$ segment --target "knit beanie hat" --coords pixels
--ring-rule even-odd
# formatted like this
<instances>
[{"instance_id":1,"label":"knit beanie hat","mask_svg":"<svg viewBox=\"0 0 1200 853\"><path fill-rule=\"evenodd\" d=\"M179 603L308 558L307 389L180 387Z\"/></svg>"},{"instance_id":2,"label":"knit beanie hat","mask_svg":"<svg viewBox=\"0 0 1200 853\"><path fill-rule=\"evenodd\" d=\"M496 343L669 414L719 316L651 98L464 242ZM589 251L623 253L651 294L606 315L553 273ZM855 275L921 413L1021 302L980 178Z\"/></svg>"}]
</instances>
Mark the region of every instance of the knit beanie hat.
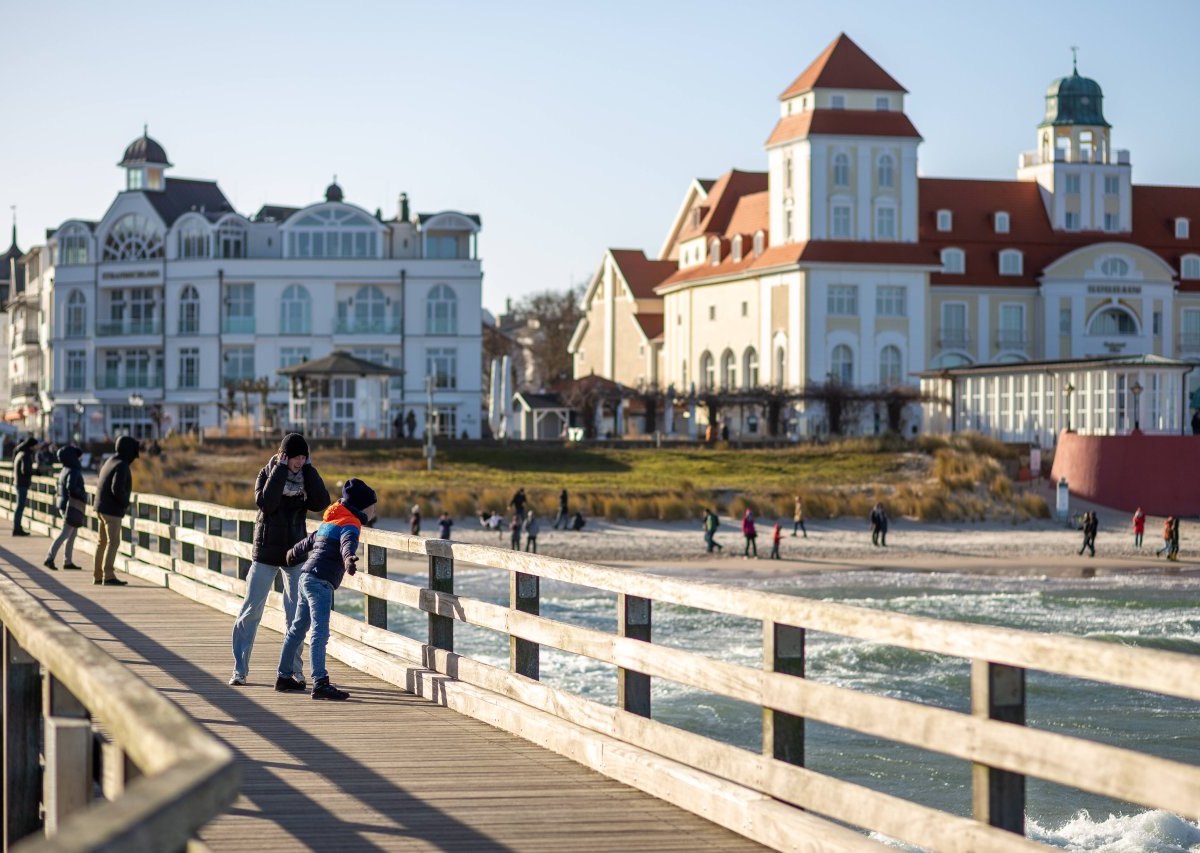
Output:
<instances>
[{"instance_id":1,"label":"knit beanie hat","mask_svg":"<svg viewBox=\"0 0 1200 853\"><path fill-rule=\"evenodd\" d=\"M280 446L280 452L287 457L306 456L310 455L308 443L304 437L297 433L289 433L283 439Z\"/></svg>"},{"instance_id":2,"label":"knit beanie hat","mask_svg":"<svg viewBox=\"0 0 1200 853\"><path fill-rule=\"evenodd\" d=\"M376 492L364 482L356 478L351 478L344 483L342 494L342 503L360 511L364 510L377 502Z\"/></svg>"}]
</instances>

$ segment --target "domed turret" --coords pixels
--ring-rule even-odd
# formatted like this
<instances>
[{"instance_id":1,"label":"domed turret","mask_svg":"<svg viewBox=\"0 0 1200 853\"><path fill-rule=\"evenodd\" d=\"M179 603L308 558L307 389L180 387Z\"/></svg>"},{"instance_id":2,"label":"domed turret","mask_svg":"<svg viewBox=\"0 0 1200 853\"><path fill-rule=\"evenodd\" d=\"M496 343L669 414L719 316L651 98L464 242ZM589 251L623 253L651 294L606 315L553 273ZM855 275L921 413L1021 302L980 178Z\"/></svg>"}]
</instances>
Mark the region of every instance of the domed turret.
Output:
<instances>
[{"instance_id":1,"label":"domed turret","mask_svg":"<svg viewBox=\"0 0 1200 853\"><path fill-rule=\"evenodd\" d=\"M335 174L334 181L326 188L325 195L326 202L342 202L344 199L343 191L337 182Z\"/></svg>"},{"instance_id":2,"label":"domed turret","mask_svg":"<svg viewBox=\"0 0 1200 853\"><path fill-rule=\"evenodd\" d=\"M164 187L163 171L172 166L162 145L148 136L148 128L144 125L143 134L128 145L118 166L127 169L127 189L142 191L161 191Z\"/></svg>"},{"instance_id":3,"label":"domed turret","mask_svg":"<svg viewBox=\"0 0 1200 853\"><path fill-rule=\"evenodd\" d=\"M1046 115L1040 127L1070 125L1082 125L1094 127L1110 127L1102 112L1103 93L1099 84L1094 80L1081 76L1076 68L1071 75L1054 81L1048 88L1046 94Z\"/></svg>"}]
</instances>

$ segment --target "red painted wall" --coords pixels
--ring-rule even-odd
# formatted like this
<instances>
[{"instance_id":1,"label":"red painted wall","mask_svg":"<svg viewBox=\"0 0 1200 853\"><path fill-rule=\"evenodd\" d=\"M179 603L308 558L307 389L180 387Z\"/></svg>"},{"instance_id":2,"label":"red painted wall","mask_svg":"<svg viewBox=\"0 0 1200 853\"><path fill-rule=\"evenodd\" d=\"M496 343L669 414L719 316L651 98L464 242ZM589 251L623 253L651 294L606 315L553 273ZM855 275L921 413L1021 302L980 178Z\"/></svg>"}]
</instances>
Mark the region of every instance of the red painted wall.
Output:
<instances>
[{"instance_id":1,"label":"red painted wall","mask_svg":"<svg viewBox=\"0 0 1200 853\"><path fill-rule=\"evenodd\" d=\"M1139 506L1149 515L1200 515L1200 436L1156 435L1087 436L1064 432L1059 435L1052 471L1054 483L1066 476L1071 494L1104 506L1132 512Z\"/></svg>"}]
</instances>

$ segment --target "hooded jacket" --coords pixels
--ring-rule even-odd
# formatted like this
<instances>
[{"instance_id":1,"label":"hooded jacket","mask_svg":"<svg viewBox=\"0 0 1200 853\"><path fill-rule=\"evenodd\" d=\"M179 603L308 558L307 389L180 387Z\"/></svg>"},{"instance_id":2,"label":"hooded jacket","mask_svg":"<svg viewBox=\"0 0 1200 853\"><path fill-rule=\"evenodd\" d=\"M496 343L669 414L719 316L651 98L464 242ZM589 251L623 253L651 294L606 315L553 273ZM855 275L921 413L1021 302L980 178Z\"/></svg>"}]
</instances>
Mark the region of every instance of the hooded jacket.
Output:
<instances>
[{"instance_id":1,"label":"hooded jacket","mask_svg":"<svg viewBox=\"0 0 1200 853\"><path fill-rule=\"evenodd\" d=\"M95 507L99 514L122 517L128 512L132 490L132 477L129 464L139 457L140 445L138 441L130 436L120 436L116 442L116 453L105 462L98 477Z\"/></svg>"},{"instance_id":2,"label":"hooded jacket","mask_svg":"<svg viewBox=\"0 0 1200 853\"><path fill-rule=\"evenodd\" d=\"M66 446L59 449L57 457L63 467L59 477L56 496L58 509L65 513L71 499L86 502L86 495L80 459L81 450L73 446Z\"/></svg>"},{"instance_id":3,"label":"hooded jacket","mask_svg":"<svg viewBox=\"0 0 1200 853\"><path fill-rule=\"evenodd\" d=\"M339 588L346 571L353 575L356 570L356 553L361 527L367 520L366 515L339 500L325 510L320 526L288 551L286 565L291 566L304 562L300 572L312 574L331 584L335 590Z\"/></svg>"},{"instance_id":4,"label":"hooded jacket","mask_svg":"<svg viewBox=\"0 0 1200 853\"><path fill-rule=\"evenodd\" d=\"M320 512L331 504L330 495L321 477L313 465L306 463L301 469L304 485L304 495L287 496L283 494L289 468L274 457L259 473L255 485L255 501L258 511L255 525L252 556L255 561L272 566L282 566L286 564L288 550L306 537L306 515L308 511Z\"/></svg>"},{"instance_id":5,"label":"hooded jacket","mask_svg":"<svg viewBox=\"0 0 1200 853\"><path fill-rule=\"evenodd\" d=\"M38 441L30 436L18 444L15 449L14 464L14 473L17 487L21 489L28 489L31 484L35 465L35 457L34 448Z\"/></svg>"}]
</instances>

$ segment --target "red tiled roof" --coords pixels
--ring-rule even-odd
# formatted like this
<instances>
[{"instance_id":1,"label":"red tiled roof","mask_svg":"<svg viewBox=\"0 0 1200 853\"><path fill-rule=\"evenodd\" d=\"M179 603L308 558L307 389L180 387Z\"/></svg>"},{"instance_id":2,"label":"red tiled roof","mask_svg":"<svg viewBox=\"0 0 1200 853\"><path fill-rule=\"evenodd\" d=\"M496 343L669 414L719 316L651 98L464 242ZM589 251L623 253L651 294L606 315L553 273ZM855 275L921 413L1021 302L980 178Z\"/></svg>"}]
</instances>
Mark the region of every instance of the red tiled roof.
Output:
<instances>
[{"instance_id":1,"label":"red tiled roof","mask_svg":"<svg viewBox=\"0 0 1200 853\"><path fill-rule=\"evenodd\" d=\"M890 111L818 109L780 118L765 144L769 147L782 142L817 135L879 136L921 138L919 133L905 113Z\"/></svg>"},{"instance_id":2,"label":"red tiled roof","mask_svg":"<svg viewBox=\"0 0 1200 853\"><path fill-rule=\"evenodd\" d=\"M738 201L733 213L726 228L725 235L730 238L737 234L748 235L752 236L757 230L767 231L769 223L769 191L743 195Z\"/></svg>"},{"instance_id":3,"label":"red tiled roof","mask_svg":"<svg viewBox=\"0 0 1200 853\"><path fill-rule=\"evenodd\" d=\"M734 169L722 175L709 190L705 206L708 210L702 217L698 227L686 222L675 241L680 242L706 234L724 234L732 217L740 199L747 194L765 192L768 188L768 177L766 172L747 172Z\"/></svg>"},{"instance_id":4,"label":"red tiled roof","mask_svg":"<svg viewBox=\"0 0 1200 853\"><path fill-rule=\"evenodd\" d=\"M648 340L652 341L662 336L664 328L664 315L661 313L649 313L639 312L633 315L635 320L641 327L643 332Z\"/></svg>"},{"instance_id":5,"label":"red tiled roof","mask_svg":"<svg viewBox=\"0 0 1200 853\"><path fill-rule=\"evenodd\" d=\"M818 87L829 88L876 90L907 92L900 84L885 71L843 32L804 70L779 97L783 100Z\"/></svg>"},{"instance_id":6,"label":"red tiled roof","mask_svg":"<svg viewBox=\"0 0 1200 853\"><path fill-rule=\"evenodd\" d=\"M676 270L677 264L673 261L659 261L647 259L642 250L619 249L610 249L609 251L635 298L653 298L655 287Z\"/></svg>"}]
</instances>

